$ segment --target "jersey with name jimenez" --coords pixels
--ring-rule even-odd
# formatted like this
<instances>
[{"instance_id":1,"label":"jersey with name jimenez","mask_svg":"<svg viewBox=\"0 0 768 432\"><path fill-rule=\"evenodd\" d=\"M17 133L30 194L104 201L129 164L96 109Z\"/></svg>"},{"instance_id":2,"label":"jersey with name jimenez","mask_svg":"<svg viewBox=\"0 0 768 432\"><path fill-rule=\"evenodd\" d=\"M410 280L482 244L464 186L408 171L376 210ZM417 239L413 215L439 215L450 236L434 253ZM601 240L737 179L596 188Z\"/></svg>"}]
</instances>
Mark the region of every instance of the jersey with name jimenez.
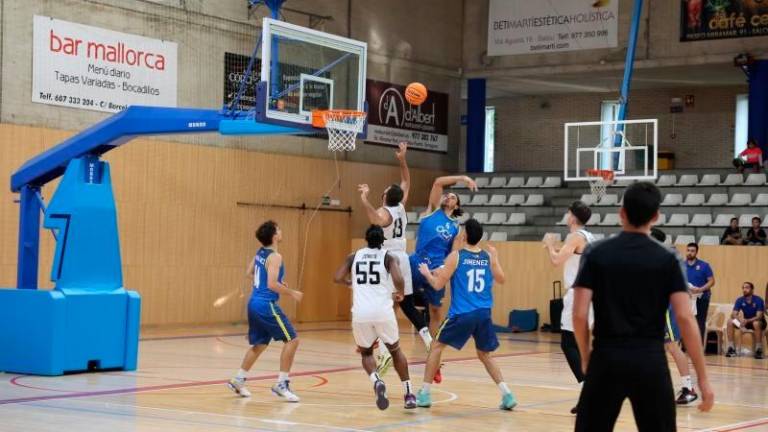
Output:
<instances>
[{"instance_id":1,"label":"jersey with name jimenez","mask_svg":"<svg viewBox=\"0 0 768 432\"><path fill-rule=\"evenodd\" d=\"M391 278L385 263L387 251L383 249L362 248L355 253L352 263L351 275L353 295L352 316L352 322L377 322L395 320L392 295L393 289Z\"/></svg>"},{"instance_id":2,"label":"jersey with name jimenez","mask_svg":"<svg viewBox=\"0 0 768 432\"><path fill-rule=\"evenodd\" d=\"M275 302L279 301L279 294L268 287L267 258L276 251L263 247L258 250L255 258L254 267L254 272L253 289L250 301ZM278 282L283 283L285 275L285 268L284 263L281 263L278 276Z\"/></svg>"},{"instance_id":3,"label":"jersey with name jimenez","mask_svg":"<svg viewBox=\"0 0 768 432\"><path fill-rule=\"evenodd\" d=\"M420 261L427 262L430 269L434 269L443 265L445 258L451 251L453 242L459 231L459 224L457 220L446 215L442 209L438 209L429 215L421 219L418 231L415 251L414 255L418 257Z\"/></svg>"},{"instance_id":4,"label":"jersey with name jimenez","mask_svg":"<svg viewBox=\"0 0 768 432\"><path fill-rule=\"evenodd\" d=\"M406 243L405 234L407 226L407 214L402 202L396 206L385 206L384 209L390 214L392 221L389 225L383 228L385 240L383 244L383 248L392 251L406 251Z\"/></svg>"},{"instance_id":5,"label":"jersey with name jimenez","mask_svg":"<svg viewBox=\"0 0 768 432\"><path fill-rule=\"evenodd\" d=\"M448 314L449 317L467 313L480 309L491 309L493 302L492 290L493 284L490 256L486 251L482 250L475 252L462 248L458 253L458 260L456 269L451 278L451 303Z\"/></svg>"}]
</instances>

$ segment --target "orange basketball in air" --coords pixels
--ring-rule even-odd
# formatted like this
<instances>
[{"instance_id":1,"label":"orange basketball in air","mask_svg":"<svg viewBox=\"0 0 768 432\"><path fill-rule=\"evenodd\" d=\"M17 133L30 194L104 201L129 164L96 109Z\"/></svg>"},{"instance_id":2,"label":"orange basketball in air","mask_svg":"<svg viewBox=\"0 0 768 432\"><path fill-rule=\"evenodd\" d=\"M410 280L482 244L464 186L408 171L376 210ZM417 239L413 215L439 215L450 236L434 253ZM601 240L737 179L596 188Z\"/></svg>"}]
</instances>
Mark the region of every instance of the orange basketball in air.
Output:
<instances>
[{"instance_id":1,"label":"orange basketball in air","mask_svg":"<svg viewBox=\"0 0 768 432\"><path fill-rule=\"evenodd\" d=\"M405 93L405 97L408 102L412 105L417 106L422 104L426 100L428 93L427 89L422 83L414 82L409 84L406 88Z\"/></svg>"}]
</instances>

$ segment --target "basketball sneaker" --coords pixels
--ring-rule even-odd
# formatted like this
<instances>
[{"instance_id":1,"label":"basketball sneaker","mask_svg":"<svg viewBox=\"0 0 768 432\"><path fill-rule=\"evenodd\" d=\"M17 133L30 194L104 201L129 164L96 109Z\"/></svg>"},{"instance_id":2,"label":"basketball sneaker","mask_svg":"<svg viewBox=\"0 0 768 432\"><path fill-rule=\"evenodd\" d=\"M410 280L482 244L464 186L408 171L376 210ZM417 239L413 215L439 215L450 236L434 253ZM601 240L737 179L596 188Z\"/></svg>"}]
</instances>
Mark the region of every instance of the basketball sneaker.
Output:
<instances>
[{"instance_id":1,"label":"basketball sneaker","mask_svg":"<svg viewBox=\"0 0 768 432\"><path fill-rule=\"evenodd\" d=\"M299 402L300 398L290 390L289 383L290 381L286 380L277 384L272 387L271 391L276 395L285 399L289 402Z\"/></svg>"},{"instance_id":2,"label":"basketball sneaker","mask_svg":"<svg viewBox=\"0 0 768 432\"><path fill-rule=\"evenodd\" d=\"M238 395L242 397L249 397L252 395L245 385L245 378L239 379L241 378L231 378L227 384L230 389Z\"/></svg>"},{"instance_id":3,"label":"basketball sneaker","mask_svg":"<svg viewBox=\"0 0 768 432\"><path fill-rule=\"evenodd\" d=\"M386 354L380 355L377 358L377 373L382 377L390 370L393 364L393 359L390 353L386 351Z\"/></svg>"},{"instance_id":4,"label":"basketball sneaker","mask_svg":"<svg viewBox=\"0 0 768 432\"><path fill-rule=\"evenodd\" d=\"M734 357L738 355L733 347L729 347L725 355L727 357Z\"/></svg>"},{"instance_id":5,"label":"basketball sneaker","mask_svg":"<svg viewBox=\"0 0 768 432\"><path fill-rule=\"evenodd\" d=\"M501 403L499 408L503 410L511 410L517 405L517 401L512 393L507 393L503 395Z\"/></svg>"},{"instance_id":6,"label":"basketball sneaker","mask_svg":"<svg viewBox=\"0 0 768 432\"><path fill-rule=\"evenodd\" d=\"M377 398L376 403L377 407L381 410L385 410L389 407L389 402L386 395L386 388L385 383L381 380L377 380L374 384L374 389Z\"/></svg>"},{"instance_id":7,"label":"basketball sneaker","mask_svg":"<svg viewBox=\"0 0 768 432\"><path fill-rule=\"evenodd\" d=\"M431 407L432 403L431 399L431 395L429 392L425 392L422 390L420 390L417 395L416 400L417 406L427 408Z\"/></svg>"},{"instance_id":8,"label":"basketball sneaker","mask_svg":"<svg viewBox=\"0 0 768 432\"><path fill-rule=\"evenodd\" d=\"M678 396L675 402L680 405L686 405L691 403L698 399L698 395L696 393L694 389L688 389L687 387L683 387Z\"/></svg>"},{"instance_id":9,"label":"basketball sneaker","mask_svg":"<svg viewBox=\"0 0 768 432\"><path fill-rule=\"evenodd\" d=\"M757 349L755 352L754 357L756 359L763 359L764 357L763 352L761 349Z\"/></svg>"},{"instance_id":10,"label":"basketball sneaker","mask_svg":"<svg viewBox=\"0 0 768 432\"><path fill-rule=\"evenodd\" d=\"M404 406L405 409L413 409L417 407L417 403L415 394L409 393L404 396L405 403Z\"/></svg>"}]
</instances>

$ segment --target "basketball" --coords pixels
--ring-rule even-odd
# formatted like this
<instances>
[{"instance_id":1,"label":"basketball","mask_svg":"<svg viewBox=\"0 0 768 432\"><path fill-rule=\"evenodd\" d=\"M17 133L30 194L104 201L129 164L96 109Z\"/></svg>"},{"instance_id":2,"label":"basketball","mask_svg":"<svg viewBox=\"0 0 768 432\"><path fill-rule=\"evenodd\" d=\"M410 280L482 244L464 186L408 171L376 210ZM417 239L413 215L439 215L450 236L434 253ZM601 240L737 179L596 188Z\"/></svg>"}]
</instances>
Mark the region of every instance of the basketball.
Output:
<instances>
[{"instance_id":1,"label":"basketball","mask_svg":"<svg viewBox=\"0 0 768 432\"><path fill-rule=\"evenodd\" d=\"M405 93L405 97L408 102L412 105L417 106L422 104L426 100L428 93L427 88L422 83L414 82L409 84L406 88Z\"/></svg>"}]
</instances>

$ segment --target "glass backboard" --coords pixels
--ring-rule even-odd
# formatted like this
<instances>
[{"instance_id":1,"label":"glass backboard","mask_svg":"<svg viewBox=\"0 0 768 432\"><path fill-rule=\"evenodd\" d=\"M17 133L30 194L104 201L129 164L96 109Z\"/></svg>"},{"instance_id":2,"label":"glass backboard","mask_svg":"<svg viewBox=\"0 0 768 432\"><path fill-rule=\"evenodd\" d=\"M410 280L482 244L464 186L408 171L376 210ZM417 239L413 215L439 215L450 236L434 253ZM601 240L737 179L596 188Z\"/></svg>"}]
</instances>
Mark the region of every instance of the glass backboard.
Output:
<instances>
[{"instance_id":1,"label":"glass backboard","mask_svg":"<svg viewBox=\"0 0 768 432\"><path fill-rule=\"evenodd\" d=\"M275 120L301 125L311 125L312 111L329 109L365 111L365 85L367 50L366 43L268 18L263 19L261 76L263 93L260 97L265 97L263 114L266 121Z\"/></svg>"}]
</instances>

